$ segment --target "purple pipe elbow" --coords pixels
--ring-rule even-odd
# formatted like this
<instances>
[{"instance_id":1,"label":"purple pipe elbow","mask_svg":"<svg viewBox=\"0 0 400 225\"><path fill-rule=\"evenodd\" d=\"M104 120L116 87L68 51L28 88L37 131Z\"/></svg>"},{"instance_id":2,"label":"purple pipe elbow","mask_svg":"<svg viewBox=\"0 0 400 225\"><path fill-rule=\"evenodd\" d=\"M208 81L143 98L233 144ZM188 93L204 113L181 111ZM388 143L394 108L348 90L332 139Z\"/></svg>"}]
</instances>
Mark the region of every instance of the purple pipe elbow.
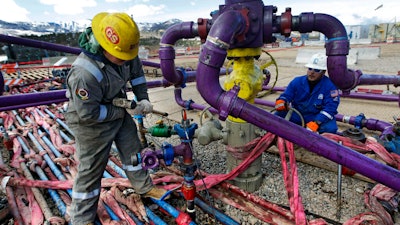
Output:
<instances>
[{"instance_id":1,"label":"purple pipe elbow","mask_svg":"<svg viewBox=\"0 0 400 225\"><path fill-rule=\"evenodd\" d=\"M175 155L182 156L184 160L188 160L191 161L193 156L193 154L190 147L189 143L182 143L178 145L174 147L173 147Z\"/></svg>"},{"instance_id":2,"label":"purple pipe elbow","mask_svg":"<svg viewBox=\"0 0 400 225\"><path fill-rule=\"evenodd\" d=\"M199 61L197 73L201 75L197 77L197 88L202 96L209 104L220 112L220 119L225 120L228 115L229 110L237 98L237 94L231 94L236 90L225 92L221 87L218 80L220 69L224 63L229 45L235 34L241 30L245 25L245 21L239 13L234 11L227 11L219 16L214 23L209 32L208 38L202 48L202 50L199 56ZM225 25L229 24L229 26Z\"/></svg>"},{"instance_id":3,"label":"purple pipe elbow","mask_svg":"<svg viewBox=\"0 0 400 225\"><path fill-rule=\"evenodd\" d=\"M163 36L160 43L161 46L159 50L160 65L164 78L169 82L175 85L179 85L184 83L184 77L182 72L176 70L174 61L175 57L175 50L173 46L177 40L184 38L194 38L198 32L194 32L193 26L193 22L184 22L179 24L172 26L166 30L166 32Z\"/></svg>"},{"instance_id":4,"label":"purple pipe elbow","mask_svg":"<svg viewBox=\"0 0 400 225\"><path fill-rule=\"evenodd\" d=\"M327 63L327 65L329 76L333 83L340 89L346 92L351 90L357 86L360 78L362 74L362 72L358 70L354 71L347 68L346 56L328 56Z\"/></svg>"},{"instance_id":5,"label":"purple pipe elbow","mask_svg":"<svg viewBox=\"0 0 400 225\"><path fill-rule=\"evenodd\" d=\"M347 56L349 52L350 45L345 28L341 22L335 17L325 14L302 13L300 16L298 30L302 33L314 31L318 31L324 34L328 39L325 45L326 49L326 54L328 57L327 64L329 76L335 85L340 89L347 91L351 90L358 84L360 76L362 75L361 71L352 71L347 68Z\"/></svg>"},{"instance_id":6,"label":"purple pipe elbow","mask_svg":"<svg viewBox=\"0 0 400 225\"><path fill-rule=\"evenodd\" d=\"M196 103L190 100L183 100L182 95L182 89L180 88L176 88L174 91L175 99L176 103L182 107L188 110L192 110L193 109L198 110L202 110L206 108L206 106L199 104ZM212 107L208 109L211 113L216 114L219 112L214 108L213 109Z\"/></svg>"}]
</instances>

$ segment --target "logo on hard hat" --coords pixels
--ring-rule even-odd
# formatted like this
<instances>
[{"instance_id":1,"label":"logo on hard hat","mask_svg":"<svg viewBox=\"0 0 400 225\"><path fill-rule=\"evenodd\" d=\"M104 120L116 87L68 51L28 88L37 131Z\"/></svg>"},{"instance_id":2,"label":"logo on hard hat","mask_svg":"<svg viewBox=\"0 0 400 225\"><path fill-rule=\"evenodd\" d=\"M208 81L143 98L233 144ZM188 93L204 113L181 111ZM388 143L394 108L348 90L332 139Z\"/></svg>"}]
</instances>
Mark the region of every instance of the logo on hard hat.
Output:
<instances>
[{"instance_id":1,"label":"logo on hard hat","mask_svg":"<svg viewBox=\"0 0 400 225\"><path fill-rule=\"evenodd\" d=\"M313 62L313 64L318 64L319 60L318 58L315 58Z\"/></svg>"},{"instance_id":2,"label":"logo on hard hat","mask_svg":"<svg viewBox=\"0 0 400 225\"><path fill-rule=\"evenodd\" d=\"M105 34L107 38L110 42L114 44L118 44L120 39L119 38L118 34L115 31L112 27L106 27L105 30Z\"/></svg>"}]
</instances>

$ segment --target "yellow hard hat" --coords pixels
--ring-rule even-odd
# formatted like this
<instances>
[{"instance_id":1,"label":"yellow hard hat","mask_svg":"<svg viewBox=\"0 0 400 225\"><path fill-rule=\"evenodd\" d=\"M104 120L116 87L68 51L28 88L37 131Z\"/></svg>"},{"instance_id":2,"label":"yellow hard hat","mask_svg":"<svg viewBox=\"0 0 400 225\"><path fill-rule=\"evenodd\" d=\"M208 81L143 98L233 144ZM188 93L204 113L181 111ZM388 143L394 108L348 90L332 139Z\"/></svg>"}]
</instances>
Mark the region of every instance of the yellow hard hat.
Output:
<instances>
[{"instance_id":1,"label":"yellow hard hat","mask_svg":"<svg viewBox=\"0 0 400 225\"><path fill-rule=\"evenodd\" d=\"M124 60L130 60L134 58L138 55L138 51L140 34L139 30L136 24L132 18L125 13L111 13L101 12L96 15L92 20L92 28L94 36L99 43L102 48L113 56L119 59Z\"/></svg>"}]
</instances>

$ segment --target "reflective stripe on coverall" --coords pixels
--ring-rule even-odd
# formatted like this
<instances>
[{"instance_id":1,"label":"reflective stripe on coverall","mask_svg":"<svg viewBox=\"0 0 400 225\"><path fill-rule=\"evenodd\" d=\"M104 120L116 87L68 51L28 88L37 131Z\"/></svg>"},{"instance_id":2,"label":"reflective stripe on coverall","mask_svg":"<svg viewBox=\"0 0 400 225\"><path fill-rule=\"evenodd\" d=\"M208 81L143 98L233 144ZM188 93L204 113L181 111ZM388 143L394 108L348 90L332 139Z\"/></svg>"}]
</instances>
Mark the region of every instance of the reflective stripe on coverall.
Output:
<instances>
[{"instance_id":1,"label":"reflective stripe on coverall","mask_svg":"<svg viewBox=\"0 0 400 225\"><path fill-rule=\"evenodd\" d=\"M74 217L70 219L74 225L86 224L95 220L101 185L101 179L107 164L111 147L114 140L127 176L134 188L136 193L141 194L145 193L151 189L153 185L147 171L142 170L140 166L135 167L131 166L131 155L138 153L141 149L141 144L137 134L136 124L131 116L125 109L111 105L113 97L127 97L123 91L128 80L132 83L132 88L138 100L148 99L146 84L140 60L136 57L136 63L120 66L120 73L116 72L112 66L91 59L82 53L73 64L67 80L69 89L66 94L70 99L66 116L69 127L73 130L76 142L76 155L80 160L78 167L78 172L74 180L74 186L72 194L71 212Z\"/></svg>"},{"instance_id":2,"label":"reflective stripe on coverall","mask_svg":"<svg viewBox=\"0 0 400 225\"><path fill-rule=\"evenodd\" d=\"M305 124L311 121L320 121L319 133L329 132L327 133L336 133L337 129L338 129L335 117L340 100L337 88L328 77L324 75L316 85L311 94L307 76L305 75L293 79L283 93L278 98L292 104L292 106L300 112L304 118ZM300 125L301 123L300 117L295 113L293 113L290 121ZM288 112L282 111L277 111L275 114L284 118Z\"/></svg>"}]
</instances>

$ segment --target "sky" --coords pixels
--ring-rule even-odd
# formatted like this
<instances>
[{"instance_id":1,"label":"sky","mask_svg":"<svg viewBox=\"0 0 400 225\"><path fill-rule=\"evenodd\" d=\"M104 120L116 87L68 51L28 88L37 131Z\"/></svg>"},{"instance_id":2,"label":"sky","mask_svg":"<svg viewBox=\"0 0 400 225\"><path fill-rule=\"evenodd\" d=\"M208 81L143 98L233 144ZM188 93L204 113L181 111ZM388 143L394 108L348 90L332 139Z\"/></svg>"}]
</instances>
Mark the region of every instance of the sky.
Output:
<instances>
[{"instance_id":1,"label":"sky","mask_svg":"<svg viewBox=\"0 0 400 225\"><path fill-rule=\"evenodd\" d=\"M210 18L210 12L218 9L220 5L224 5L226 1L210 0L1 0L0 15L0 20L11 22L76 22L82 25L90 24L90 19L99 12L125 12L132 16L136 22L163 22L167 20L176 18L185 21L192 21L196 22L198 18ZM278 10L276 15L280 16L284 12L286 8L291 8L292 16L298 16L301 12L323 13L333 16L340 20L344 25L352 25L386 23L400 22L400 0L347 0L325 1L301 1L291 0L287 1L279 0L275 0L271 1L263 0L264 5L271 5L276 6Z\"/></svg>"}]
</instances>

